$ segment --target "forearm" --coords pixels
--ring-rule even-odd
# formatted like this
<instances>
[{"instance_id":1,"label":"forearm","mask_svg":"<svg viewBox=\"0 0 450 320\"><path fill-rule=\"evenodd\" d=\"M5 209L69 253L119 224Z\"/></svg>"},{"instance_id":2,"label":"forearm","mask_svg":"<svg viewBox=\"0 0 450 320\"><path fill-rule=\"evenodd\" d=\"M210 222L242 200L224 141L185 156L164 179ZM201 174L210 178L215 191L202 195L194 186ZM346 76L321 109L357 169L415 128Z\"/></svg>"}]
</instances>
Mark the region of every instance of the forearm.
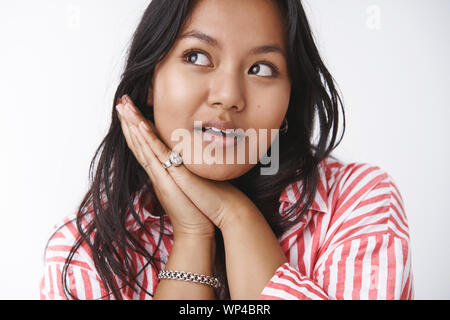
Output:
<instances>
[{"instance_id":1,"label":"forearm","mask_svg":"<svg viewBox=\"0 0 450 320\"><path fill-rule=\"evenodd\" d=\"M266 285L273 276L278 268L287 261L287 260L279 244L278 240L260 211L256 207L243 210L239 212L229 212L233 217L224 226L222 230L225 247L227 276L231 299L257 299Z\"/></svg>"},{"instance_id":2,"label":"forearm","mask_svg":"<svg viewBox=\"0 0 450 320\"><path fill-rule=\"evenodd\" d=\"M196 273L206 275L212 275L213 265L215 258L215 239L208 238L174 237L174 244L165 268L167 270L172 270ZM208 285L178 280L166 279L161 279L154 296L154 300L165 300L163 299L178 300L191 299L210 300L215 299L214 289Z\"/></svg>"}]
</instances>

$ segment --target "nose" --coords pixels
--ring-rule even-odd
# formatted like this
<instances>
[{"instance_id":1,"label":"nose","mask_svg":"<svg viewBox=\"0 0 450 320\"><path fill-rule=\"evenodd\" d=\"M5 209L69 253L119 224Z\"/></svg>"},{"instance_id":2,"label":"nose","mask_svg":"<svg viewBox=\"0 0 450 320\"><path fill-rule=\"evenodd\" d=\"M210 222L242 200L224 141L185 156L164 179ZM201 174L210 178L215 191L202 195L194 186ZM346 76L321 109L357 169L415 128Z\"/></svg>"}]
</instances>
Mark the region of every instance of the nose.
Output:
<instances>
[{"instance_id":1,"label":"nose","mask_svg":"<svg viewBox=\"0 0 450 320\"><path fill-rule=\"evenodd\" d=\"M245 102L244 93L244 87L241 81L236 73L230 72L221 72L217 69L216 73L211 82L208 100L208 105L213 106L219 106L225 110L232 109L238 112L243 111Z\"/></svg>"}]
</instances>

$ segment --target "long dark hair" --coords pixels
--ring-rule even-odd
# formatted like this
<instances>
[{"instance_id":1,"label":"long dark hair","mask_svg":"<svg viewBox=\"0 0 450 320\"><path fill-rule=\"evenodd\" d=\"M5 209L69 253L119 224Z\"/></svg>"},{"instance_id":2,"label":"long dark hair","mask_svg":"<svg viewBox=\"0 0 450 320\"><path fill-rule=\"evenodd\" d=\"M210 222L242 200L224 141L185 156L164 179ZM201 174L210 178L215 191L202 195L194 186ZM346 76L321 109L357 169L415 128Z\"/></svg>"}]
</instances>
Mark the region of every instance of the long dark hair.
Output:
<instances>
[{"instance_id":1,"label":"long dark hair","mask_svg":"<svg viewBox=\"0 0 450 320\"><path fill-rule=\"evenodd\" d=\"M164 59L174 44L179 33L192 13L197 0L152 0L145 12L133 36L124 71L114 97L109 131L97 150L90 166L90 188L82 201L77 214L76 223L80 236L72 248L63 268L63 285L66 297L78 298L67 288L66 280L68 267L81 244L85 243L91 252L95 266L104 286L115 299L122 299L118 282L136 292L144 287L137 281L138 272L129 251L147 260L146 268L149 264L158 272L157 261L157 251L160 245L164 224L164 211L159 204L152 213L160 217L160 234L155 251L150 253L125 226L126 216L130 213L148 235L152 236L139 219L132 200L144 187L154 194L150 180L127 146L115 108L119 100L124 94L128 94L145 117L154 122L153 115L147 105L148 92L156 65ZM276 1L284 17L288 46L288 67L292 83L291 95L287 113L288 132L279 136L279 169L276 175L259 175L261 164L257 164L248 172L230 182L246 194L262 212L276 236L280 236L284 229L298 221L311 205L315 195L319 179L318 166L327 157L336 158L330 155L341 141L345 130L345 116L342 102L332 77L321 59L313 38L308 21L300 0ZM304 186L297 204L287 208L282 216L279 212L279 197L284 187L301 180ZM225 282L223 238L220 232L216 227L217 253L217 273ZM342 107L344 128L340 140L336 142L339 119L339 106ZM312 142L316 112L319 132L317 145ZM82 219L87 212L93 215L88 224ZM230 293L225 288L227 298ZM303 199L305 204L299 208ZM153 292L145 292L152 296Z\"/></svg>"}]
</instances>

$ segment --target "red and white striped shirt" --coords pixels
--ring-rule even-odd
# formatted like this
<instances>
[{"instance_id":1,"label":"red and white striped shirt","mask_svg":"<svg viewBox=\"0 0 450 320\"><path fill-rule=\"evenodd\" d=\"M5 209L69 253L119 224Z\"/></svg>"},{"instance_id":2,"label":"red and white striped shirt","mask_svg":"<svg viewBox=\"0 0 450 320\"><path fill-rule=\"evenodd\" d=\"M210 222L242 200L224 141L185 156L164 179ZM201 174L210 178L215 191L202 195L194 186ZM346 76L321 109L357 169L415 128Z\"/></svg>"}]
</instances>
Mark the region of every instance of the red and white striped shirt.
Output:
<instances>
[{"instance_id":1,"label":"red and white striped shirt","mask_svg":"<svg viewBox=\"0 0 450 320\"><path fill-rule=\"evenodd\" d=\"M388 173L377 166L364 163L345 164L331 158L325 158L319 167L320 179L316 196L311 207L301 220L278 238L288 262L280 266L261 293L260 299L399 299L413 299L414 295L408 224L401 195L392 178ZM73 216L64 218L63 223L68 223L54 234L47 247L43 278L40 285L40 299L66 299L62 287L62 269L66 258L78 234ZM69 288L81 299L112 299L101 282L87 247L81 246L70 264L68 280ZM131 216L127 223L129 230L135 233L149 252L153 252L160 233L159 217L152 215L149 208L139 206L139 194L134 201L135 209L153 237L146 235ZM158 268L163 269L173 246L173 228L165 215L165 229L158 256L162 261ZM280 213L299 199L302 186L301 181L288 185L280 196ZM148 292L153 293L158 285L157 273L149 264L138 278ZM121 289L123 299L153 299L144 291L135 293L130 289ZM146 263L144 258L135 254L134 259L139 271Z\"/></svg>"}]
</instances>

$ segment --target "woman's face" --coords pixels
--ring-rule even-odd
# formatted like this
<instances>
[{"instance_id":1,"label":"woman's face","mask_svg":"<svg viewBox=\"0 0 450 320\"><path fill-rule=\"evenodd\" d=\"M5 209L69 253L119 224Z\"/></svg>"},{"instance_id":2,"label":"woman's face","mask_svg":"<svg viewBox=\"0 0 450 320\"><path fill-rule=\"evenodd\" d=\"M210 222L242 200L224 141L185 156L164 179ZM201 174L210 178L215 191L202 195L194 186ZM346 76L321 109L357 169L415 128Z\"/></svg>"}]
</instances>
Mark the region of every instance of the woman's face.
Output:
<instances>
[{"instance_id":1,"label":"woman's face","mask_svg":"<svg viewBox=\"0 0 450 320\"><path fill-rule=\"evenodd\" d=\"M279 129L282 125L289 104L291 84L287 68L285 36L281 13L273 0L201 0L197 4L193 12L168 55L156 67L149 93L148 105L154 108L155 126L161 138L169 148L173 149L182 140L172 140L172 135L175 131L188 133L191 139L183 141L182 154L185 167L192 172L204 178L221 181L237 178L250 170L256 163L250 155L256 156L253 147L259 146L256 153L257 161L267 151L276 135L271 134L271 129ZM201 139L201 131L194 130L194 121L201 121L204 126L206 121L215 121L226 123L244 132L254 128L258 142L252 144L248 136L231 146L217 145ZM237 159L239 147L245 147L245 161ZM214 136L217 141L223 141L222 137ZM255 50L264 46L270 50ZM267 143L260 142L264 136ZM199 153L201 158L194 159ZM279 47L280 51L272 48Z\"/></svg>"}]
</instances>

